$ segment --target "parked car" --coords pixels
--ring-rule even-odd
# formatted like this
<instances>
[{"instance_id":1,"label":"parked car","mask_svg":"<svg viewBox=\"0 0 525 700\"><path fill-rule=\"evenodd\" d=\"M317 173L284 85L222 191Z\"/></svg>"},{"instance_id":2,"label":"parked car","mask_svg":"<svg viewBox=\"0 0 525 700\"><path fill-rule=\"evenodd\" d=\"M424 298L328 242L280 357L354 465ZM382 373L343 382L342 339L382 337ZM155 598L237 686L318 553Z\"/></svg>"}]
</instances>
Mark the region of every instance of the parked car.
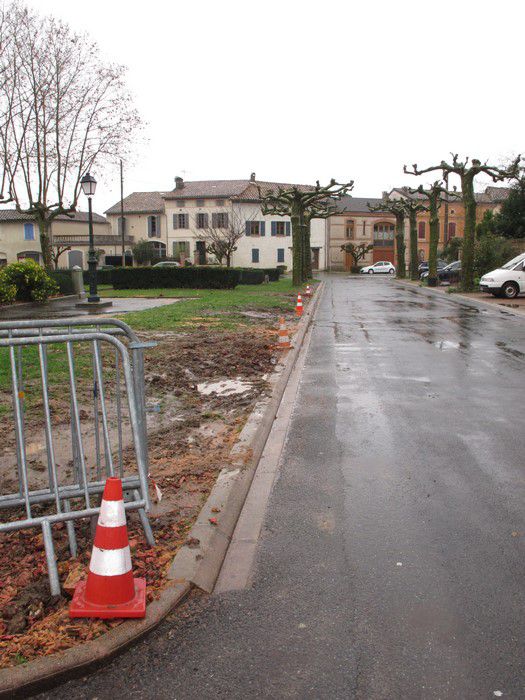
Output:
<instances>
[{"instance_id":1,"label":"parked car","mask_svg":"<svg viewBox=\"0 0 525 700\"><path fill-rule=\"evenodd\" d=\"M152 266L155 268L162 267L179 267L181 266L179 262L175 261L161 261Z\"/></svg>"},{"instance_id":2,"label":"parked car","mask_svg":"<svg viewBox=\"0 0 525 700\"><path fill-rule=\"evenodd\" d=\"M371 265L366 266L360 269L360 274L395 274L395 267L391 262L387 261L379 261Z\"/></svg>"},{"instance_id":3,"label":"parked car","mask_svg":"<svg viewBox=\"0 0 525 700\"><path fill-rule=\"evenodd\" d=\"M455 282L459 281L461 270L461 261L454 261L454 262L437 271L438 281L443 282ZM423 280L428 278L428 270L421 275L421 279Z\"/></svg>"},{"instance_id":4,"label":"parked car","mask_svg":"<svg viewBox=\"0 0 525 700\"><path fill-rule=\"evenodd\" d=\"M480 291L487 292L497 297L503 297L509 299L515 298L521 293L525 293L525 253L522 253L511 260L500 268L483 275L480 281Z\"/></svg>"},{"instance_id":5,"label":"parked car","mask_svg":"<svg viewBox=\"0 0 525 700\"><path fill-rule=\"evenodd\" d=\"M421 278L422 273L428 272L429 268L429 263L428 261L424 261L419 264L418 269L418 273ZM442 269L448 265L446 261L439 259L437 261L437 268L438 270Z\"/></svg>"}]
</instances>

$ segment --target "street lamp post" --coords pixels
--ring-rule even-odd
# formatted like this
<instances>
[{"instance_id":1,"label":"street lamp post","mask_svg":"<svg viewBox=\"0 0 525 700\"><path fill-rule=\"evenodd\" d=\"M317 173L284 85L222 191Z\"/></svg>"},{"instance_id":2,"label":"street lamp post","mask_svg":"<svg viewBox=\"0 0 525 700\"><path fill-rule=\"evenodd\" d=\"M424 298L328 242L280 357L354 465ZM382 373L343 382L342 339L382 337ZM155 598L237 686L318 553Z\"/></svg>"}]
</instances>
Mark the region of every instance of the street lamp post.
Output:
<instances>
[{"instance_id":1,"label":"street lamp post","mask_svg":"<svg viewBox=\"0 0 525 700\"><path fill-rule=\"evenodd\" d=\"M93 303L97 303L101 300L97 293L97 258L94 243L92 203L92 198L95 193L97 183L94 177L87 173L81 180L81 185L83 192L88 197L88 215L89 237L88 263L89 277L89 291L88 302Z\"/></svg>"}]
</instances>

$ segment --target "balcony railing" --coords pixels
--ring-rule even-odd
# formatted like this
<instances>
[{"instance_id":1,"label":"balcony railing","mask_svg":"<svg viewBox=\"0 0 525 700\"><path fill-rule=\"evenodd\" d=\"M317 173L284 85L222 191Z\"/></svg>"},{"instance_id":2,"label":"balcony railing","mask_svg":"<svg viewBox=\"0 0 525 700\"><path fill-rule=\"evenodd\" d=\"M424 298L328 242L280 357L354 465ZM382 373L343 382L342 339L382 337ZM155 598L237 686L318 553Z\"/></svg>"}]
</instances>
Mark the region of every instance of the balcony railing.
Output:
<instances>
[{"instance_id":1,"label":"balcony railing","mask_svg":"<svg viewBox=\"0 0 525 700\"><path fill-rule=\"evenodd\" d=\"M53 243L63 245L74 245L89 246L89 235L69 234L55 234L53 237ZM112 245L121 245L122 240L120 235L106 234L94 234L94 242L95 246ZM130 235L125 235L124 240L125 244L130 245L134 243L134 236Z\"/></svg>"}]
</instances>

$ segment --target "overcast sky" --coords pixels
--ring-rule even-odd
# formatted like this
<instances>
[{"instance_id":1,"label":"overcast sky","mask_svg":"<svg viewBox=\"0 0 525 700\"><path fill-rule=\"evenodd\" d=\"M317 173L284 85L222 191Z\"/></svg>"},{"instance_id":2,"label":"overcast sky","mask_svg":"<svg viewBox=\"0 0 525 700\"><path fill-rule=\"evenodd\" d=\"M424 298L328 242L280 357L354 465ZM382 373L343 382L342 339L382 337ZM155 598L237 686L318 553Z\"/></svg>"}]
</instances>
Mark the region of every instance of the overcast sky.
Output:
<instances>
[{"instance_id":1,"label":"overcast sky","mask_svg":"<svg viewBox=\"0 0 525 700\"><path fill-rule=\"evenodd\" d=\"M129 66L128 82L147 127L148 144L125 169L125 191L172 189L176 174L189 180L248 178L253 170L261 180L307 183L354 179L354 196L377 196L393 186L416 183L416 179L402 175L403 162L429 165L447 157L450 151L499 162L525 149L524 126L523 46L525 39L525 4L520 0L443 0L439 2L364 0L267 0L257 3L244 0L142 1L122 0L28 0L33 7L66 20L77 30L85 30L98 42L107 58ZM119 199L118 169L98 185L95 209L101 212Z\"/></svg>"}]
</instances>

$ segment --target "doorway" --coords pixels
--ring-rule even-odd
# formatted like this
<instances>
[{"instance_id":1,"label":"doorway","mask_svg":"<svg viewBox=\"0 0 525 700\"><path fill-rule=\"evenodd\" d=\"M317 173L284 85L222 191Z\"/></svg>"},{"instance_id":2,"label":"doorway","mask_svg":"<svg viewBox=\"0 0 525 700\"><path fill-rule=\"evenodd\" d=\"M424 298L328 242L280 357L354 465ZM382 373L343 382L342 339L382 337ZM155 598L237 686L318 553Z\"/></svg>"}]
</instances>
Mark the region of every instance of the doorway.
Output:
<instances>
[{"instance_id":1,"label":"doorway","mask_svg":"<svg viewBox=\"0 0 525 700\"><path fill-rule=\"evenodd\" d=\"M196 241L196 265L206 265L206 245L204 241Z\"/></svg>"}]
</instances>

